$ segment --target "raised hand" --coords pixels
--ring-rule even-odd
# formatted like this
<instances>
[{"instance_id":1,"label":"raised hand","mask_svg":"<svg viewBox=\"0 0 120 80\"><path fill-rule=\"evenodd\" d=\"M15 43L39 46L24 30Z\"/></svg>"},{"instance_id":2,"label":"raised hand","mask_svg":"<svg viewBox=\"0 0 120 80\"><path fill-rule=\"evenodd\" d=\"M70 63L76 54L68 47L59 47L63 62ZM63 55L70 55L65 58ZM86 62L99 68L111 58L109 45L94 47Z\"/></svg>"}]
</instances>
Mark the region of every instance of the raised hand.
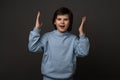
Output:
<instances>
[{"instance_id":1,"label":"raised hand","mask_svg":"<svg viewBox=\"0 0 120 80\"><path fill-rule=\"evenodd\" d=\"M36 22L35 27L38 29L40 29L43 24L39 21L40 16L40 12L39 10L36 18Z\"/></svg>"},{"instance_id":2,"label":"raised hand","mask_svg":"<svg viewBox=\"0 0 120 80\"><path fill-rule=\"evenodd\" d=\"M80 35L83 35L84 34L83 27L84 29L84 24L86 20L86 16L83 16L82 19L82 21L80 25L79 30Z\"/></svg>"}]
</instances>

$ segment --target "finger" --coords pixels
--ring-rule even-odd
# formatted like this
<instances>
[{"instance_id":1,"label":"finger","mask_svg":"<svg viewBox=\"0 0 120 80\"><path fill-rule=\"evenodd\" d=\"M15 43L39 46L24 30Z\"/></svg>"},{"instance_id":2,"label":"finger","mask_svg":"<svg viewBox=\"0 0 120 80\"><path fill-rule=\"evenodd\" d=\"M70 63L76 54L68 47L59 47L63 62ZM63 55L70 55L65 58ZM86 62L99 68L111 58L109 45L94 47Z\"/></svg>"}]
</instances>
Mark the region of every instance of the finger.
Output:
<instances>
[{"instance_id":1,"label":"finger","mask_svg":"<svg viewBox=\"0 0 120 80\"><path fill-rule=\"evenodd\" d=\"M85 23L86 19L86 16L83 16L82 19L82 23Z\"/></svg>"},{"instance_id":2,"label":"finger","mask_svg":"<svg viewBox=\"0 0 120 80\"><path fill-rule=\"evenodd\" d=\"M37 18L38 20L40 16L40 11L38 11Z\"/></svg>"},{"instance_id":3,"label":"finger","mask_svg":"<svg viewBox=\"0 0 120 80\"><path fill-rule=\"evenodd\" d=\"M84 16L83 15L82 20L86 20L86 16Z\"/></svg>"},{"instance_id":4,"label":"finger","mask_svg":"<svg viewBox=\"0 0 120 80\"><path fill-rule=\"evenodd\" d=\"M38 11L36 21L37 25L39 23L40 11Z\"/></svg>"}]
</instances>

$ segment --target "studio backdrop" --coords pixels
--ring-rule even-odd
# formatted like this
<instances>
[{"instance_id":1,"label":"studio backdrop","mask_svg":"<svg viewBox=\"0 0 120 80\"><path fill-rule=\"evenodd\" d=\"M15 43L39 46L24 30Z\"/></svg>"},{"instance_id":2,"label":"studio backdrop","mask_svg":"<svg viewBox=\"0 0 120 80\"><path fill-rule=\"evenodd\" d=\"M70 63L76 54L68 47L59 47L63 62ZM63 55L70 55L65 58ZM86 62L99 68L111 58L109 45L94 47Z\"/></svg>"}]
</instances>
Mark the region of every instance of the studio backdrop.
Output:
<instances>
[{"instance_id":1,"label":"studio backdrop","mask_svg":"<svg viewBox=\"0 0 120 80\"><path fill-rule=\"evenodd\" d=\"M76 35L79 35L78 29L81 22L81 17L83 16L87 16L87 19L85 27L85 32L88 37L90 41L90 48L89 55L83 58L78 58L77 61L77 68L74 77L76 78L74 79L89 80L115 80L120 79L120 47L120 23L119 18L120 20L119 0L9 0L5 1L5 0L0 3L0 31L1 35L0 42L1 40L0 59L0 80L42 80L41 70L40 69L41 65L42 53L36 54L34 54L28 51L28 42L29 32L34 28L37 12L40 11L41 13L41 19L40 19L43 23L42 31L41 33L43 34L54 29L52 23L52 19L54 11L60 7L66 7L70 9L73 13L74 17L73 24L73 28L71 32L72 33Z\"/></svg>"}]
</instances>

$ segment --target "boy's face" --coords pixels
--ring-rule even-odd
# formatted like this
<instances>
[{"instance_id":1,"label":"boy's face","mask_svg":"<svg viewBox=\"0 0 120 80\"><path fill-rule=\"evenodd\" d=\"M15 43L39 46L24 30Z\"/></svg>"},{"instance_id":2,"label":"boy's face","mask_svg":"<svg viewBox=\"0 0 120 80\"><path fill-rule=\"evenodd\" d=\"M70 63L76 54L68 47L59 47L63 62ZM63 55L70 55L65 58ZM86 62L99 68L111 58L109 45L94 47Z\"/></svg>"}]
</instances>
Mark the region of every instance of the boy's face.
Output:
<instances>
[{"instance_id":1,"label":"boy's face","mask_svg":"<svg viewBox=\"0 0 120 80\"><path fill-rule=\"evenodd\" d=\"M70 24L69 16L67 14L65 15L57 15L57 18L55 20L54 24L55 24L58 31L64 33L62 32L66 32Z\"/></svg>"}]
</instances>

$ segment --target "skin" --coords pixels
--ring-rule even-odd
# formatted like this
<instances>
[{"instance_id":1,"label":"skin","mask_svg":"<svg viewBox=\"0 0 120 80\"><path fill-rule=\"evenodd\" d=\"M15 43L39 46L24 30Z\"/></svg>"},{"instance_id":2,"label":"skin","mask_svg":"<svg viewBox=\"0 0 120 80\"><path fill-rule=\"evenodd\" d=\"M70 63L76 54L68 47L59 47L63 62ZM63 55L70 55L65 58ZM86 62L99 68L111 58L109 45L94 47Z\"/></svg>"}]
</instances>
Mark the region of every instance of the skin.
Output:
<instances>
[{"instance_id":1,"label":"skin","mask_svg":"<svg viewBox=\"0 0 120 80\"><path fill-rule=\"evenodd\" d=\"M54 24L56 25L58 31L62 33L66 32L69 26L70 22L68 15L58 15L56 19L55 20ZM84 29L84 24L86 20L86 16L83 16L82 19L82 21L80 25L78 30L80 35L83 35L84 34L83 27ZM40 16L40 12L39 10L37 15L35 27L38 29L42 29L41 28L43 24L43 22L42 24L39 20Z\"/></svg>"}]
</instances>

